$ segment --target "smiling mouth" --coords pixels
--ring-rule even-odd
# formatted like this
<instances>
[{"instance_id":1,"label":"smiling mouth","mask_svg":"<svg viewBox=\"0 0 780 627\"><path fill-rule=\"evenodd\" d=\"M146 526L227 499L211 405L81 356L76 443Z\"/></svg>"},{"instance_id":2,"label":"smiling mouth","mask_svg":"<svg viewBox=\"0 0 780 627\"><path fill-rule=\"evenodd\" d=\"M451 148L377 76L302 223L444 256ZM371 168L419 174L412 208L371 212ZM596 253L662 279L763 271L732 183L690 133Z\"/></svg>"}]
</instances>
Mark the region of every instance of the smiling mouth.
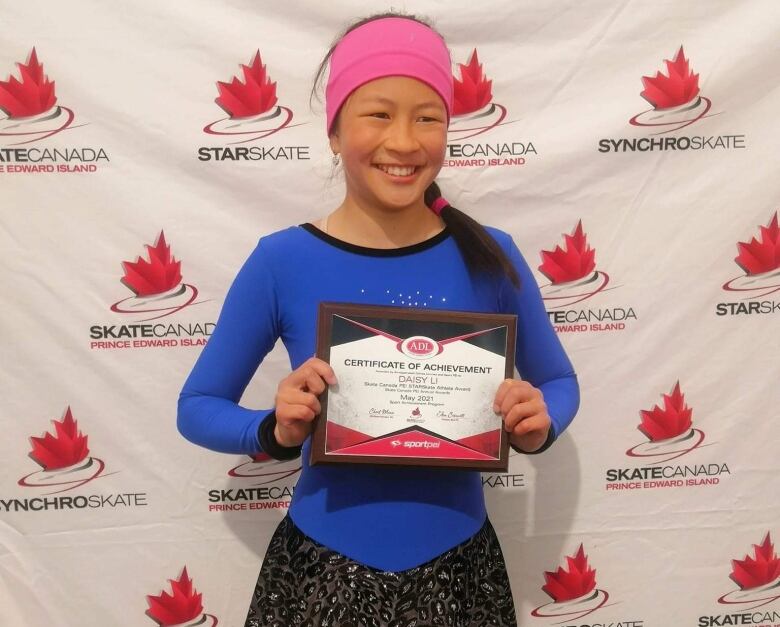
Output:
<instances>
[{"instance_id":1,"label":"smiling mouth","mask_svg":"<svg viewBox=\"0 0 780 627\"><path fill-rule=\"evenodd\" d=\"M400 166L379 164L375 164L374 167L392 176L405 177L413 175L417 171L418 167L416 166Z\"/></svg>"}]
</instances>

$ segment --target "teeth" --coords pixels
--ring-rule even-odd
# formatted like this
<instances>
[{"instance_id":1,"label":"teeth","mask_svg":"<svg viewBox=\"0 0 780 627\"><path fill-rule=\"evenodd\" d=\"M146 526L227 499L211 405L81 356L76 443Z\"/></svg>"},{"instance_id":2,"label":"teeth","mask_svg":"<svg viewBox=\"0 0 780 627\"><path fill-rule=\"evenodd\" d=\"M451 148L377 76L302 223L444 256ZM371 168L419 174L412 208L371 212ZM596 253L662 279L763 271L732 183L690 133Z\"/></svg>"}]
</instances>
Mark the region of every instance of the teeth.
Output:
<instances>
[{"instance_id":1,"label":"teeth","mask_svg":"<svg viewBox=\"0 0 780 627\"><path fill-rule=\"evenodd\" d=\"M403 167L399 166L392 166L378 165L377 167L383 171L393 176L409 176L413 174L416 168L413 166L407 166Z\"/></svg>"}]
</instances>

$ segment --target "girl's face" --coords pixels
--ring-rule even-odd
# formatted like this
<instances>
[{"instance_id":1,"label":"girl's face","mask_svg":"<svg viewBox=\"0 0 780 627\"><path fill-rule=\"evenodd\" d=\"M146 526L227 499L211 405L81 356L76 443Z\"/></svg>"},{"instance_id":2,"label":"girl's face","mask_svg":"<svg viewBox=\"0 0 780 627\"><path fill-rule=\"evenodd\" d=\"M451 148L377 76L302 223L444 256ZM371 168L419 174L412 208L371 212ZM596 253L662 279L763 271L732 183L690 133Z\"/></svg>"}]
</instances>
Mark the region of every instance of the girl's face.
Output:
<instances>
[{"instance_id":1,"label":"girl's face","mask_svg":"<svg viewBox=\"0 0 780 627\"><path fill-rule=\"evenodd\" d=\"M330 141L332 150L341 155L346 180L347 196L364 208L368 206L383 210L397 210L423 204L423 192L435 178L442 166L446 147L447 117L444 103L435 91L425 84L415 79L404 77L386 77L368 82L351 93L340 110Z\"/></svg>"}]
</instances>

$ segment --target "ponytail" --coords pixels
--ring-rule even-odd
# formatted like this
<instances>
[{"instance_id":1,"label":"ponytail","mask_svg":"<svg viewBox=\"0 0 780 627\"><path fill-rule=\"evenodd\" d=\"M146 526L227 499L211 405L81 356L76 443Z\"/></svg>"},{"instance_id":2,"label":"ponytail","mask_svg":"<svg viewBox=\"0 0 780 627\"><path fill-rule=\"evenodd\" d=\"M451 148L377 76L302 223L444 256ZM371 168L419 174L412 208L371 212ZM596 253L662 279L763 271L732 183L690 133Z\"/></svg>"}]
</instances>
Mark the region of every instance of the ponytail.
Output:
<instances>
[{"instance_id":1,"label":"ponytail","mask_svg":"<svg viewBox=\"0 0 780 627\"><path fill-rule=\"evenodd\" d=\"M496 277L506 276L516 288L520 288L520 279L516 270L503 250L483 226L466 214L447 203L443 207L439 213L456 243L464 259L466 266L472 275L486 274ZM424 196L425 204L430 207L444 204L442 197L441 191L436 183L432 182L426 190Z\"/></svg>"}]
</instances>

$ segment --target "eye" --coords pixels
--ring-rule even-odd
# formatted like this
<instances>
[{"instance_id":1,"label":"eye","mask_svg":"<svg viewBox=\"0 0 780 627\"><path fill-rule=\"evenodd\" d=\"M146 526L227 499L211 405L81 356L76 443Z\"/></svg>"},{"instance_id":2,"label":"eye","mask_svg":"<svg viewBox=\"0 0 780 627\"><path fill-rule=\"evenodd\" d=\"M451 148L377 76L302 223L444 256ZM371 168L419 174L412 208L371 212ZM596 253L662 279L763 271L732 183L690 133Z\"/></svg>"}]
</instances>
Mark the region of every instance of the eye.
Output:
<instances>
[{"instance_id":1,"label":"eye","mask_svg":"<svg viewBox=\"0 0 780 627\"><path fill-rule=\"evenodd\" d=\"M369 117L374 117L380 119L389 119L390 117L388 113L384 112L375 112L369 114Z\"/></svg>"}]
</instances>

